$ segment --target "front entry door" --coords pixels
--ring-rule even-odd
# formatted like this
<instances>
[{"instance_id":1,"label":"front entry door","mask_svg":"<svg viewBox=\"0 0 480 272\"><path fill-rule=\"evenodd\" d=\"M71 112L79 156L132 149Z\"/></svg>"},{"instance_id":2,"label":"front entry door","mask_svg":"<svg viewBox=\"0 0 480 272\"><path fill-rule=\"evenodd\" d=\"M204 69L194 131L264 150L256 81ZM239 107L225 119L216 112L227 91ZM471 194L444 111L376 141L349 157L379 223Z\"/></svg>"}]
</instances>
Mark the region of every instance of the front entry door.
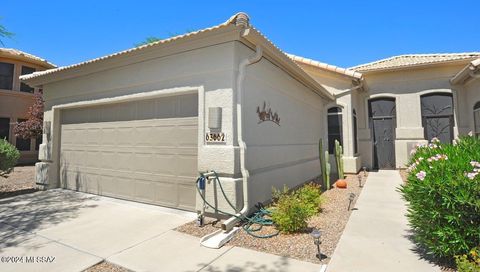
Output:
<instances>
[{"instance_id":1,"label":"front entry door","mask_svg":"<svg viewBox=\"0 0 480 272\"><path fill-rule=\"evenodd\" d=\"M396 125L395 114L395 100L383 98L379 99L371 100L369 104L369 113L371 130L373 142L373 152L374 168L379 169L395 169L395 129Z\"/></svg>"}]
</instances>

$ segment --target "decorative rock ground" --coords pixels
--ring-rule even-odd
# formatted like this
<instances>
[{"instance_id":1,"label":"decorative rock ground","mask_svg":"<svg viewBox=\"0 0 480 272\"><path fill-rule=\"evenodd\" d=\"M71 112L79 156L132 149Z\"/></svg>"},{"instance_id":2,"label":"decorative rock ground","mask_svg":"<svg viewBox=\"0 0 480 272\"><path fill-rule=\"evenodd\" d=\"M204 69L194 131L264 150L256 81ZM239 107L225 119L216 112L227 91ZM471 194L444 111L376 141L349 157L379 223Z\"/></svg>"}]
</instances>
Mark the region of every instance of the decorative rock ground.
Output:
<instances>
[{"instance_id":1,"label":"decorative rock ground","mask_svg":"<svg viewBox=\"0 0 480 272\"><path fill-rule=\"evenodd\" d=\"M316 248L310 235L311 228L316 228L322 230L321 247L322 254L327 255L322 263L328 263L338 242L350 215L354 210L347 211L350 193L354 193L358 197L362 189L358 184L357 175L350 175L346 177L347 189L342 189L334 188L323 193L324 200L321 213L311 219L308 224L308 229L302 233L292 234L280 234L276 237L265 239L255 238L241 230L227 245L243 247L255 250L317 263L321 263L316 257ZM195 236L200 237L220 229L220 223L213 220L207 220L207 225L201 228L197 227L195 222L191 222L177 228L176 230L182 232ZM273 227L266 227L258 234L265 234L272 233L276 231ZM362 175L362 185L365 184L366 178ZM354 207L356 199L352 202L352 207Z\"/></svg>"}]
</instances>

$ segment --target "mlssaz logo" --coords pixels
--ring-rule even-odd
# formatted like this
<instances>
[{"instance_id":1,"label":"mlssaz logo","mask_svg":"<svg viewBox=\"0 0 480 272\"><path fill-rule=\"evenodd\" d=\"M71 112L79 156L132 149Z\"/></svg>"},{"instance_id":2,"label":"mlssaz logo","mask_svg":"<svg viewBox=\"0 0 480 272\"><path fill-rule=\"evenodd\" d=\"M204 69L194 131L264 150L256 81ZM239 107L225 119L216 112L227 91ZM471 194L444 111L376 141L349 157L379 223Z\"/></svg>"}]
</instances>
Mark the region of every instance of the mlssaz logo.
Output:
<instances>
[{"instance_id":1,"label":"mlssaz logo","mask_svg":"<svg viewBox=\"0 0 480 272\"><path fill-rule=\"evenodd\" d=\"M266 121L270 121L280 126L280 118L277 113L278 112L272 112L272 110L269 106L269 108L266 107L266 102L264 101L262 110L258 105L257 110L257 112L259 119L258 125L259 124Z\"/></svg>"}]
</instances>

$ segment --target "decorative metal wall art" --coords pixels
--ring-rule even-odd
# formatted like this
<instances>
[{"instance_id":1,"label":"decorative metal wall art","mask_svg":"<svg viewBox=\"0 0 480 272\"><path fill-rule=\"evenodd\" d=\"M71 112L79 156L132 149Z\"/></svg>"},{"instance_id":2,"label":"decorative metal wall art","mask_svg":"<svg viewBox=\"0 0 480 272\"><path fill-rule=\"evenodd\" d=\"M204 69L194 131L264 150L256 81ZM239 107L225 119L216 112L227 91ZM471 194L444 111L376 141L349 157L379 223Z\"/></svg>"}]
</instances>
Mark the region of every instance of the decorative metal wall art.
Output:
<instances>
[{"instance_id":1,"label":"decorative metal wall art","mask_svg":"<svg viewBox=\"0 0 480 272\"><path fill-rule=\"evenodd\" d=\"M272 110L269 106L267 109L266 102L264 101L262 109L261 109L259 105L257 108L257 112L259 119L258 124L259 124L266 121L270 121L280 126L280 118L277 112L272 112Z\"/></svg>"}]
</instances>

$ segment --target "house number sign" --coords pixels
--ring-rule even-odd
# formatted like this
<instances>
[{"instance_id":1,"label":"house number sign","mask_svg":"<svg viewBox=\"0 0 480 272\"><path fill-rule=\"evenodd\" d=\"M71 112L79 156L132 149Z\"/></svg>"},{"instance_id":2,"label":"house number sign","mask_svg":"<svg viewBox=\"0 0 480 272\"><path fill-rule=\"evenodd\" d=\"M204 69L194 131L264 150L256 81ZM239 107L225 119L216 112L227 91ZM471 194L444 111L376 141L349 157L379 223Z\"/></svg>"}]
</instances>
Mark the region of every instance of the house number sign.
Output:
<instances>
[{"instance_id":1,"label":"house number sign","mask_svg":"<svg viewBox=\"0 0 480 272\"><path fill-rule=\"evenodd\" d=\"M208 132L207 134L206 132L205 141L208 143L226 143L226 137L225 133L221 132Z\"/></svg>"}]
</instances>

